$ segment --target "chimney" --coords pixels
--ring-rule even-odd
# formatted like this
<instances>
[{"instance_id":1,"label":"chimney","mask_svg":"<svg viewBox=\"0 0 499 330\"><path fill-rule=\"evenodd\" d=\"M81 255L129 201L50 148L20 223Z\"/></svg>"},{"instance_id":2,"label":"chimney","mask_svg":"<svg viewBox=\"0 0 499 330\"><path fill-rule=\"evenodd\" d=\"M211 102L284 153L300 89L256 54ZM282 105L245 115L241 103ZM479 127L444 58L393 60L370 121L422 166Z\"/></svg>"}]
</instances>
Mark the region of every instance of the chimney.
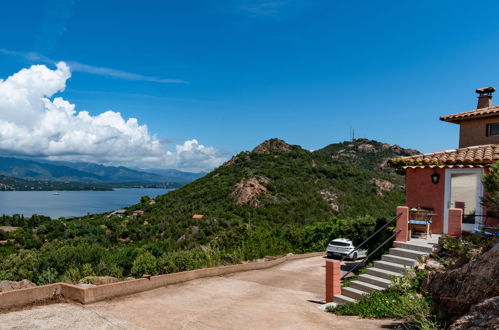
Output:
<instances>
[{"instance_id":1,"label":"chimney","mask_svg":"<svg viewBox=\"0 0 499 330\"><path fill-rule=\"evenodd\" d=\"M486 87L482 88L476 89L476 93L478 93L479 94L478 99L477 109L487 108L492 106L492 93L496 91L496 89L492 87Z\"/></svg>"}]
</instances>

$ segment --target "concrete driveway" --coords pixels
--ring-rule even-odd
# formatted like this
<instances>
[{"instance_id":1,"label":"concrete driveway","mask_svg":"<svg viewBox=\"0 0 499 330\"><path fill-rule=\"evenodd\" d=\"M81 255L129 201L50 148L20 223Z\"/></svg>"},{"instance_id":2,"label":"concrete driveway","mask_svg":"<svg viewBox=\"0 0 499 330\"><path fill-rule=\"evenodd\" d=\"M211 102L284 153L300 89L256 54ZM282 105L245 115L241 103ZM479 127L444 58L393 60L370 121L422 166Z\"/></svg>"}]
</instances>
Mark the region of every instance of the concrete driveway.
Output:
<instances>
[{"instance_id":1,"label":"concrete driveway","mask_svg":"<svg viewBox=\"0 0 499 330\"><path fill-rule=\"evenodd\" d=\"M77 307L98 319L92 324L95 329L98 320L102 320L100 328L108 329L133 327L151 329L374 329L390 327L396 323L389 320L373 320L339 316L318 310L319 303L324 299L324 288L325 260L321 256L290 261L269 269L244 272L218 277L206 278L169 286L129 296ZM29 310L0 315L0 328L9 324L3 317L10 314L13 321L16 313L25 313ZM43 310L48 312L57 305L36 307L38 318ZM70 314L63 317L70 324L74 327L75 323ZM44 319L47 326L54 322L49 316ZM85 324L81 323L81 328L85 328ZM60 330L62 324L57 323Z\"/></svg>"},{"instance_id":2,"label":"concrete driveway","mask_svg":"<svg viewBox=\"0 0 499 330\"><path fill-rule=\"evenodd\" d=\"M394 322L383 320L369 320L352 317L339 317L333 314L324 312L318 309L318 303L324 299L324 288L325 260L321 256L290 261L269 269L245 272L219 277L195 280L109 301L95 303L87 307L101 314L108 315L141 327L152 329L373 329L392 325Z\"/></svg>"}]
</instances>

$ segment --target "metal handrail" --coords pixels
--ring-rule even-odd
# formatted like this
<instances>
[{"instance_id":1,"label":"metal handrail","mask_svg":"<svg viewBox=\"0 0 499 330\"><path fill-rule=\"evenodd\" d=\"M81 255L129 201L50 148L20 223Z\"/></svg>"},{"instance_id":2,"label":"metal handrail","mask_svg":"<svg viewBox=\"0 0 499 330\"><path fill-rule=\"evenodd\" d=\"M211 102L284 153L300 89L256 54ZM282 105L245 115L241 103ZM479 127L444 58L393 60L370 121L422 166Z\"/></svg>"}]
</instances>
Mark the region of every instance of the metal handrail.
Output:
<instances>
[{"instance_id":1,"label":"metal handrail","mask_svg":"<svg viewBox=\"0 0 499 330\"><path fill-rule=\"evenodd\" d=\"M353 250L351 251L340 260L343 261L349 257L352 253L356 251L361 247L368 241L378 233L385 228L392 222L397 219L403 214L401 213L400 213L397 215L380 228L365 240Z\"/></svg>"},{"instance_id":2,"label":"metal handrail","mask_svg":"<svg viewBox=\"0 0 499 330\"><path fill-rule=\"evenodd\" d=\"M399 230L395 232L386 240L381 244L372 252L366 257L365 258L363 262L361 262L354 266L354 267L341 277L341 280L344 280L347 276L358 268L363 264L376 252L383 246L399 233L401 232L400 228Z\"/></svg>"}]
</instances>

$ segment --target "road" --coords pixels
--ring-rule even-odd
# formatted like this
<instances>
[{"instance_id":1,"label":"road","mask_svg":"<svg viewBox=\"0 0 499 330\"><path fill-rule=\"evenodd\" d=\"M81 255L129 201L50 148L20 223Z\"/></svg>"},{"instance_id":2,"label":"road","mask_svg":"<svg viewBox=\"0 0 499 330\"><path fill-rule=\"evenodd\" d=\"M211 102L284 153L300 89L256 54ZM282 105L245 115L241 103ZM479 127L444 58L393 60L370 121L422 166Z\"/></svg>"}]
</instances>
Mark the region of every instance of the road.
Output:
<instances>
[{"instance_id":1,"label":"road","mask_svg":"<svg viewBox=\"0 0 499 330\"><path fill-rule=\"evenodd\" d=\"M138 328L153 329L379 329L393 326L396 322L389 320L374 320L351 317L339 316L319 310L320 303L324 298L324 285L325 261L321 256L290 261L269 269L237 273L224 276L200 279L160 288L137 294L83 306L68 305L72 308L79 308L81 313L89 314L84 318L92 320L92 324L87 326L84 319L74 320L71 313L67 313L60 319L49 309L66 304L43 306L23 311L0 315L0 328L16 325L16 313L29 313L24 316L27 323L17 324L27 328L37 328L32 315L30 320L29 312L35 310L39 318L44 318L45 325L58 324L53 329L66 327L61 322L67 321L67 326L92 329ZM52 316L43 315L44 310Z\"/></svg>"}]
</instances>

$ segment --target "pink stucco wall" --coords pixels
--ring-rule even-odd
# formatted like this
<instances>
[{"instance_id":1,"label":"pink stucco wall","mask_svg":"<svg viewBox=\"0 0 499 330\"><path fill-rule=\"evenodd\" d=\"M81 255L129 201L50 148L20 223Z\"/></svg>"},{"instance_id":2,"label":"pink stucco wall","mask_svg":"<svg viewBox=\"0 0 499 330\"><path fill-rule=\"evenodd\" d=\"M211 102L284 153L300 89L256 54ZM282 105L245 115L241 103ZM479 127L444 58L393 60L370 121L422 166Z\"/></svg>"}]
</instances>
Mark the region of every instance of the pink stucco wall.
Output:
<instances>
[{"instance_id":1,"label":"pink stucco wall","mask_svg":"<svg viewBox=\"0 0 499 330\"><path fill-rule=\"evenodd\" d=\"M445 170L439 168L435 169L429 168L406 168L406 205L410 208L415 208L420 207L424 209L432 209L436 214L433 218L431 229L434 234L443 234L444 212L445 173ZM440 176L440 180L438 184L433 184L431 180L431 175L436 171Z\"/></svg>"}]
</instances>

